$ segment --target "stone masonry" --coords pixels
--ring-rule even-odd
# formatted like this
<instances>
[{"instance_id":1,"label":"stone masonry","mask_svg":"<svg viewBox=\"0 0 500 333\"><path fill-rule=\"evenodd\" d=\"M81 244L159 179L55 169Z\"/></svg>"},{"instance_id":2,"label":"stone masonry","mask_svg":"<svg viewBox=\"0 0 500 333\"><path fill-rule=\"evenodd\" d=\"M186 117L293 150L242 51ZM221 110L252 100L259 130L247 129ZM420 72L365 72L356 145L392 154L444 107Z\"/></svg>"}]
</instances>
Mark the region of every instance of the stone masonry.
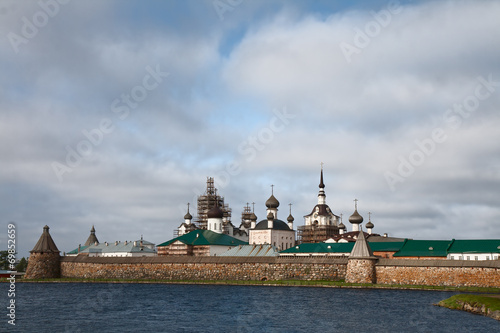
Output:
<instances>
[{"instance_id":1,"label":"stone masonry","mask_svg":"<svg viewBox=\"0 0 500 333\"><path fill-rule=\"evenodd\" d=\"M26 271L25 278L29 279L52 278L60 278L60 255L57 253L32 253L29 258L29 263Z\"/></svg>"},{"instance_id":2,"label":"stone masonry","mask_svg":"<svg viewBox=\"0 0 500 333\"><path fill-rule=\"evenodd\" d=\"M377 283L382 284L434 285L435 286L463 286L486 287L500 287L500 261L476 261L442 260L422 260L380 259L376 267L376 271Z\"/></svg>"},{"instance_id":3,"label":"stone masonry","mask_svg":"<svg viewBox=\"0 0 500 333\"><path fill-rule=\"evenodd\" d=\"M349 259L347 267L346 277L345 281L349 283L376 283L375 264L376 259Z\"/></svg>"},{"instance_id":4,"label":"stone masonry","mask_svg":"<svg viewBox=\"0 0 500 333\"><path fill-rule=\"evenodd\" d=\"M117 258L65 257L61 262L61 277L115 279L153 279L176 280L328 280L332 281L345 279L346 259L291 259L285 260L278 258L253 258L209 257L167 257Z\"/></svg>"}]
</instances>

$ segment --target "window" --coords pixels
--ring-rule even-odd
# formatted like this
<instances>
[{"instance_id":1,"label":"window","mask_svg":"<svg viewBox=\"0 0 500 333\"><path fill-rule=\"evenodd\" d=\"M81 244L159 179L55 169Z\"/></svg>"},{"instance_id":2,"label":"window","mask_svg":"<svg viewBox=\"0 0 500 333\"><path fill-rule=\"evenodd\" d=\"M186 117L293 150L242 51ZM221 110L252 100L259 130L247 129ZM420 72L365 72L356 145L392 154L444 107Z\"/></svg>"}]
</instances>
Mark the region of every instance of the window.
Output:
<instances>
[{"instance_id":1,"label":"window","mask_svg":"<svg viewBox=\"0 0 500 333\"><path fill-rule=\"evenodd\" d=\"M470 260L470 256L467 256L467 260Z\"/></svg>"},{"instance_id":2,"label":"window","mask_svg":"<svg viewBox=\"0 0 500 333\"><path fill-rule=\"evenodd\" d=\"M475 260L478 260L478 256L475 256Z\"/></svg>"},{"instance_id":3,"label":"window","mask_svg":"<svg viewBox=\"0 0 500 333\"><path fill-rule=\"evenodd\" d=\"M490 256L486 256L486 260L490 260Z\"/></svg>"},{"instance_id":4,"label":"window","mask_svg":"<svg viewBox=\"0 0 500 333\"><path fill-rule=\"evenodd\" d=\"M459 256L459 260L463 260L463 256Z\"/></svg>"},{"instance_id":5,"label":"window","mask_svg":"<svg viewBox=\"0 0 500 333\"><path fill-rule=\"evenodd\" d=\"M450 257L451 260L454 260L454 256L452 254Z\"/></svg>"}]
</instances>

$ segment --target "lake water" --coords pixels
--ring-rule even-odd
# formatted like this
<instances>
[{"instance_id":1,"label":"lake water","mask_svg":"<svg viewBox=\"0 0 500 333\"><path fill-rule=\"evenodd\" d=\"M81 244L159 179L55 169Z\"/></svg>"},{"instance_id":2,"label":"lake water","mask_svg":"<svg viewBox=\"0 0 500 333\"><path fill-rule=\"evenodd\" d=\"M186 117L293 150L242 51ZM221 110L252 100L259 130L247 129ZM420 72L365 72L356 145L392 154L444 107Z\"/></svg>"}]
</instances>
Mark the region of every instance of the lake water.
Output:
<instances>
[{"instance_id":1,"label":"lake water","mask_svg":"<svg viewBox=\"0 0 500 333\"><path fill-rule=\"evenodd\" d=\"M7 283L1 283L3 317L0 332L224 332L422 332L500 332L500 323L490 318L431 305L456 293L452 292L346 289L306 287L228 286L144 284L22 283L16 284L16 327L7 324Z\"/></svg>"}]
</instances>

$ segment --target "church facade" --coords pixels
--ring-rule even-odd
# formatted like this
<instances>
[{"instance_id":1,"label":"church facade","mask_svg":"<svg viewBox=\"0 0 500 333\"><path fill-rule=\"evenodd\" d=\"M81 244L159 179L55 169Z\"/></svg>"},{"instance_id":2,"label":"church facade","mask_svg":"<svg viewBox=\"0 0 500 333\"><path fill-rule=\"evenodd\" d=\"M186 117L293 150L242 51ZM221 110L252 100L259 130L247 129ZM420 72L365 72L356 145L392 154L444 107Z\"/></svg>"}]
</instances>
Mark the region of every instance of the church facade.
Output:
<instances>
[{"instance_id":1,"label":"church facade","mask_svg":"<svg viewBox=\"0 0 500 333\"><path fill-rule=\"evenodd\" d=\"M345 230L345 225L341 224L339 216L335 214L326 203L325 185L323 179L323 169L321 169L320 178L318 198L318 202L309 214L304 216L304 225L299 227L298 228L298 242L303 243L315 243L322 242L338 235Z\"/></svg>"},{"instance_id":2,"label":"church facade","mask_svg":"<svg viewBox=\"0 0 500 333\"><path fill-rule=\"evenodd\" d=\"M267 244L272 245L278 249L279 251L287 249L295 245L295 230L293 230L293 223L294 219L290 211L290 214L287 219L287 223L278 219L278 212L279 202L272 193L270 198L266 201L267 215L266 219L251 225L249 232L249 244Z\"/></svg>"}]
</instances>

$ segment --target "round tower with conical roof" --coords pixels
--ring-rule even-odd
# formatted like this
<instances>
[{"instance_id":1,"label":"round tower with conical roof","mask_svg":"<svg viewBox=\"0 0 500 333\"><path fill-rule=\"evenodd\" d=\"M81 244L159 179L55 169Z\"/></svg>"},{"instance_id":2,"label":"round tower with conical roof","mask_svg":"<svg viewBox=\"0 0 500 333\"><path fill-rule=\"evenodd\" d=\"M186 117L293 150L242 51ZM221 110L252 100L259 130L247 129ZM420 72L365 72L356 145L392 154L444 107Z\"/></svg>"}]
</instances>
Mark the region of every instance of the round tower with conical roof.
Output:
<instances>
[{"instance_id":1,"label":"round tower with conical roof","mask_svg":"<svg viewBox=\"0 0 500 333\"><path fill-rule=\"evenodd\" d=\"M39 239L34 248L30 251L30 255L26 272L25 277L27 279L59 278L61 274L60 261L60 252L58 249L49 232L49 227L45 224L42 234Z\"/></svg>"}]
</instances>

